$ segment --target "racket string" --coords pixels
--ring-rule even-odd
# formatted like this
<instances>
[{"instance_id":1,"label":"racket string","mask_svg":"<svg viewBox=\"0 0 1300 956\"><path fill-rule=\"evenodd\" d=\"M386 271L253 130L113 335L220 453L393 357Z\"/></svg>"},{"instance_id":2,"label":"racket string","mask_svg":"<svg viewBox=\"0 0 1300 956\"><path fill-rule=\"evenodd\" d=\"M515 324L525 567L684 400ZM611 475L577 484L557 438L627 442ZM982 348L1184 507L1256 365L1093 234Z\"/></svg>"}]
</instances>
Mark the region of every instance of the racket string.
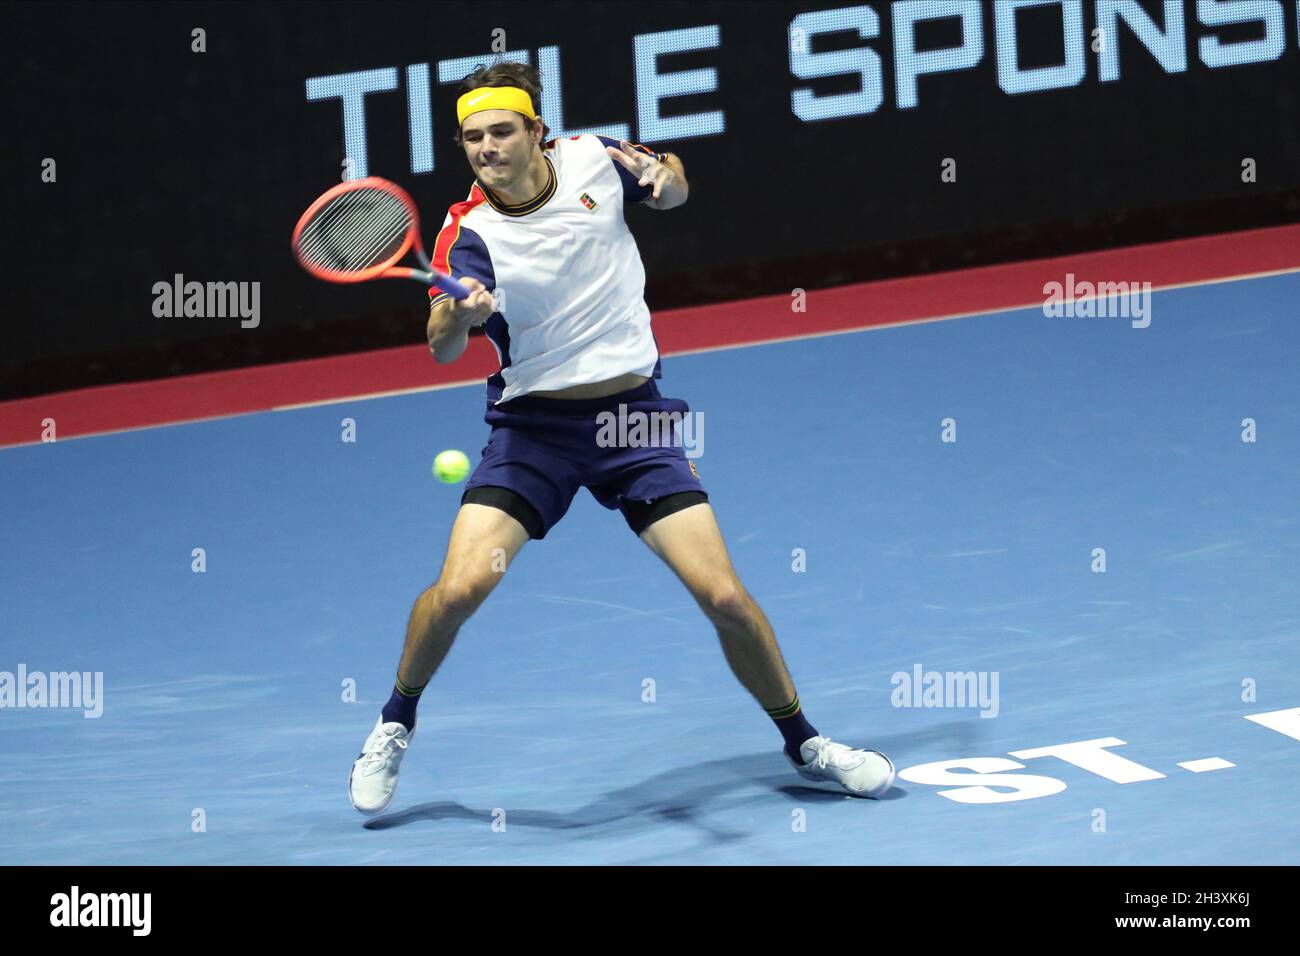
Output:
<instances>
[{"instance_id":1,"label":"racket string","mask_svg":"<svg viewBox=\"0 0 1300 956\"><path fill-rule=\"evenodd\" d=\"M399 203L386 208L374 201L376 197L359 190L349 194L322 210L305 231L311 233L303 243L304 254L318 262L326 256L331 260L328 264L342 271L354 271L372 266L385 257L376 255L391 246L403 233L409 222Z\"/></svg>"},{"instance_id":2,"label":"racket string","mask_svg":"<svg viewBox=\"0 0 1300 956\"><path fill-rule=\"evenodd\" d=\"M300 236L299 250L305 260L319 266L341 272L354 272L373 267L393 257L400 247L411 224L411 217L404 204L395 197L380 190L358 189L349 192L323 207L304 228Z\"/></svg>"},{"instance_id":3,"label":"racket string","mask_svg":"<svg viewBox=\"0 0 1300 956\"><path fill-rule=\"evenodd\" d=\"M355 207L361 197L361 192L350 192L335 200L320 210L304 229L300 241L300 249L305 257L316 263L320 263L326 255L337 261L344 261L344 252L340 247L340 243L346 241L347 235L344 231L351 207Z\"/></svg>"},{"instance_id":4,"label":"racket string","mask_svg":"<svg viewBox=\"0 0 1300 956\"><path fill-rule=\"evenodd\" d=\"M382 199L377 209L373 206L356 216L357 222L355 239L341 250L346 259L361 262L363 268L383 259L376 254L389 247L394 240L402 236L409 225L409 219L400 203L390 202L388 209L383 208ZM345 222L344 235L349 221L342 214L335 220Z\"/></svg>"}]
</instances>

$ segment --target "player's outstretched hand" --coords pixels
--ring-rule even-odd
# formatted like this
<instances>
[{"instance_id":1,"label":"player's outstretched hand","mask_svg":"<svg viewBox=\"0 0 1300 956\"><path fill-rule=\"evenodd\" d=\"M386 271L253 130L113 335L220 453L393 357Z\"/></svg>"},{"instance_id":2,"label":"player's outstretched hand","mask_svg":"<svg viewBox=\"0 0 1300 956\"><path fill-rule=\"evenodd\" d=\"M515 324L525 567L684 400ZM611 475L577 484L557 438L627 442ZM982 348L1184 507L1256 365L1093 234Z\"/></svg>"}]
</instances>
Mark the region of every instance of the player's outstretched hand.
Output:
<instances>
[{"instance_id":1,"label":"player's outstretched hand","mask_svg":"<svg viewBox=\"0 0 1300 956\"><path fill-rule=\"evenodd\" d=\"M606 147L607 154L620 163L634 175L638 177L638 184L642 186L649 185L653 186L651 199L657 201L664 186L676 179L676 174L669 166L658 161L654 156L648 155L636 149L626 140L620 140L620 148Z\"/></svg>"},{"instance_id":2,"label":"player's outstretched hand","mask_svg":"<svg viewBox=\"0 0 1300 956\"><path fill-rule=\"evenodd\" d=\"M451 308L454 318L468 328L483 325L495 310L494 298L483 283L476 279L462 276L456 279L472 291L469 297L461 300L452 300Z\"/></svg>"}]
</instances>

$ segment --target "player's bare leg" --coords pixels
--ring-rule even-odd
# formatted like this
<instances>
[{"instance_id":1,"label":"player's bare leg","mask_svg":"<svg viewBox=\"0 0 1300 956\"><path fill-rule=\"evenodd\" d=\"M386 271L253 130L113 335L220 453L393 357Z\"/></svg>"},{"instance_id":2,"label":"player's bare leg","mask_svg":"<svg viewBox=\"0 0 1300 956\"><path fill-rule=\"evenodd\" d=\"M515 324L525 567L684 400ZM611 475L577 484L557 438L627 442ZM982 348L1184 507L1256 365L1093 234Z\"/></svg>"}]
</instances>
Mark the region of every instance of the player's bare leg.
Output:
<instances>
[{"instance_id":1,"label":"player's bare leg","mask_svg":"<svg viewBox=\"0 0 1300 956\"><path fill-rule=\"evenodd\" d=\"M767 617L736 576L711 507L705 502L677 511L655 522L643 531L640 538L675 572L715 627L725 656L735 676L766 711L792 703L796 691Z\"/></svg>"},{"instance_id":2,"label":"player's bare leg","mask_svg":"<svg viewBox=\"0 0 1300 956\"><path fill-rule=\"evenodd\" d=\"M429 681L446 656L460 628L484 601L504 575L505 569L528 540L527 532L519 522L501 509L479 504L464 504L460 508L452 528L445 558L438 579L418 597L409 616L405 644L397 674L399 681L410 687L422 687Z\"/></svg>"},{"instance_id":3,"label":"player's bare leg","mask_svg":"<svg viewBox=\"0 0 1300 956\"><path fill-rule=\"evenodd\" d=\"M454 521L439 578L417 598L409 617L405 644L398 670L397 687L355 761L349 777L349 794L354 808L368 815L378 814L389 806L396 788L401 761L414 732L414 709L420 692L443 662L461 626L469 619L495 587L529 536L521 524L502 509L470 502L461 506Z\"/></svg>"},{"instance_id":4,"label":"player's bare leg","mask_svg":"<svg viewBox=\"0 0 1300 956\"><path fill-rule=\"evenodd\" d=\"M700 503L660 518L641 533L642 540L669 566L689 591L717 631L726 658L735 676L775 721L787 744L785 754L802 774L810 779L833 780L852 793L875 797L889 789L896 773L890 760L878 751L853 750L817 734L802 714L793 683L766 615L745 589L734 571L712 509L707 503Z\"/></svg>"}]
</instances>

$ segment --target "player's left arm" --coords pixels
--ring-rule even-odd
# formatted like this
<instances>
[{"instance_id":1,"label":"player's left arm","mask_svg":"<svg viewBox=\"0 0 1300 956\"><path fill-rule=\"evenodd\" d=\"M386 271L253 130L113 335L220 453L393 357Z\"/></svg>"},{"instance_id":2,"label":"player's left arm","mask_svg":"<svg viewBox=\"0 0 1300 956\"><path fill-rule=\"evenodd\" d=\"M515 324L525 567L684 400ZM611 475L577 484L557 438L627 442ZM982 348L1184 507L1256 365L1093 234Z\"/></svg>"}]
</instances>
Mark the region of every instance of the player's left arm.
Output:
<instances>
[{"instance_id":1,"label":"player's left arm","mask_svg":"<svg viewBox=\"0 0 1300 956\"><path fill-rule=\"evenodd\" d=\"M649 155L636 149L627 141L620 141L619 147L607 146L606 151L611 157L637 178L638 185L651 187L651 194L642 204L661 210L673 208L687 202L689 187L680 158L672 153Z\"/></svg>"}]
</instances>

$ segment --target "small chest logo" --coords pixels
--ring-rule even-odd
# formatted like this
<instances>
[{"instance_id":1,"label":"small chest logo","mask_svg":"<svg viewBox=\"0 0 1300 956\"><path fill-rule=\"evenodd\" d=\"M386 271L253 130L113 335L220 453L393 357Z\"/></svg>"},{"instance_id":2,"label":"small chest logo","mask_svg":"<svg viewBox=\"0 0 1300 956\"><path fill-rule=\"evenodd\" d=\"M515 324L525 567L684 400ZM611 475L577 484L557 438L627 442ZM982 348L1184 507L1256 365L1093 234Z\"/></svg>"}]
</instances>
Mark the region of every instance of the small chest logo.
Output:
<instances>
[{"instance_id":1,"label":"small chest logo","mask_svg":"<svg viewBox=\"0 0 1300 956\"><path fill-rule=\"evenodd\" d=\"M598 204L588 193L584 192L580 198L580 202L590 211L594 211L594 210Z\"/></svg>"}]
</instances>

